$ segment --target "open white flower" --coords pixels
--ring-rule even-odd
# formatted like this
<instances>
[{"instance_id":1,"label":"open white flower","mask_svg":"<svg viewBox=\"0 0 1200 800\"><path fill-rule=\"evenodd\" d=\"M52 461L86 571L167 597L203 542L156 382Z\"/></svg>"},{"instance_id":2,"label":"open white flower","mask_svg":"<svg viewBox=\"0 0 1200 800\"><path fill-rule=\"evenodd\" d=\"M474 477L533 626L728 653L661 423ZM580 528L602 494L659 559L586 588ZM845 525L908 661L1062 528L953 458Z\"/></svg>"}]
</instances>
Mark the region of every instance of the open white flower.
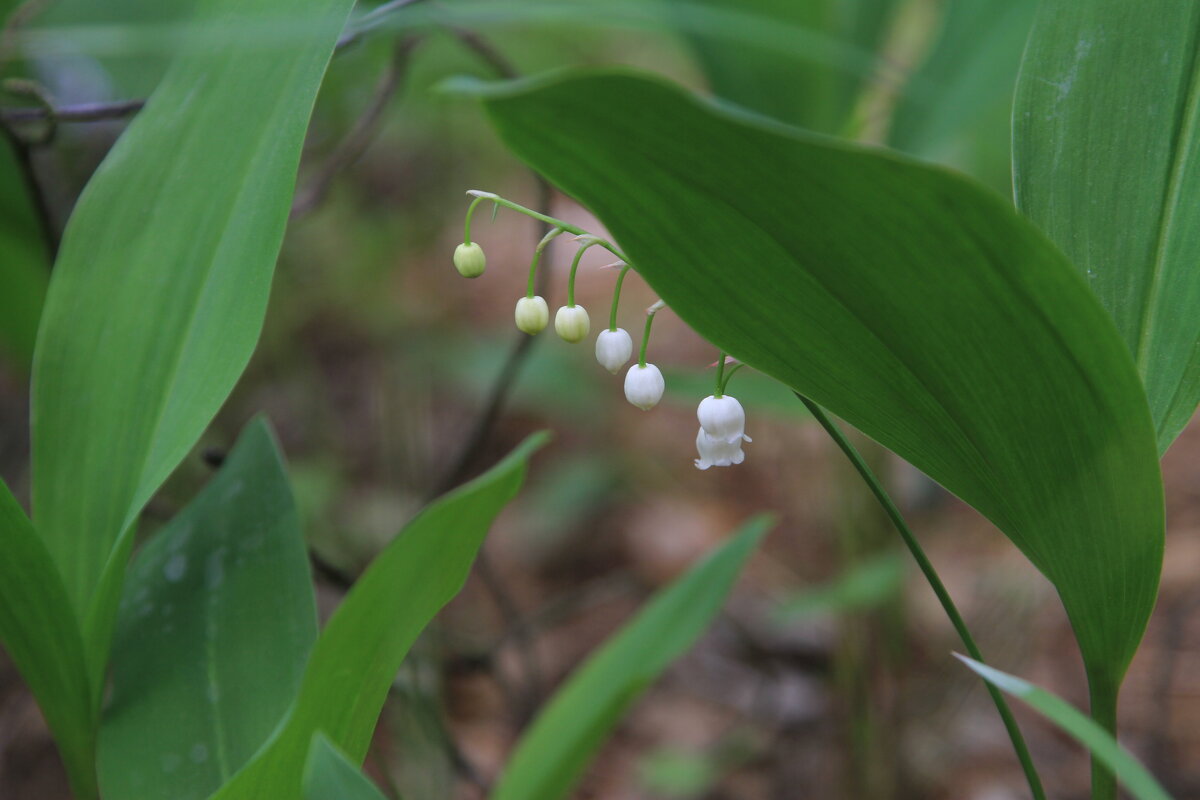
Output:
<instances>
[{"instance_id":1,"label":"open white flower","mask_svg":"<svg viewBox=\"0 0 1200 800\"><path fill-rule=\"evenodd\" d=\"M603 330L597 337L595 350L597 361L611 373L615 374L631 357L633 349L633 342L629 333L620 327L613 330Z\"/></svg>"},{"instance_id":2,"label":"open white flower","mask_svg":"<svg viewBox=\"0 0 1200 800\"><path fill-rule=\"evenodd\" d=\"M654 364L641 365L636 363L627 372L624 383L624 391L629 402L643 410L648 410L654 407L661 400L665 387L665 382L661 372Z\"/></svg>"},{"instance_id":3,"label":"open white flower","mask_svg":"<svg viewBox=\"0 0 1200 800\"><path fill-rule=\"evenodd\" d=\"M697 434L696 445L700 457L694 460L695 465L698 469L705 470L713 466L725 467L742 463L745 457L742 448L742 440L751 441L748 437L740 437L731 441L727 441L710 437L702 427Z\"/></svg>"},{"instance_id":4,"label":"open white flower","mask_svg":"<svg viewBox=\"0 0 1200 800\"><path fill-rule=\"evenodd\" d=\"M695 460L695 466L702 470L715 466L729 466L739 464L745 459L741 443L753 441L744 433L745 421L745 412L739 401L729 395L715 396L706 397L699 405L697 415L701 426L697 436L696 444L700 457Z\"/></svg>"},{"instance_id":5,"label":"open white flower","mask_svg":"<svg viewBox=\"0 0 1200 800\"><path fill-rule=\"evenodd\" d=\"M711 438L727 442L739 441L744 435L745 421L745 412L739 401L727 394L720 397L710 396L702 400L698 407L697 416L702 429Z\"/></svg>"},{"instance_id":6,"label":"open white flower","mask_svg":"<svg viewBox=\"0 0 1200 800\"><path fill-rule=\"evenodd\" d=\"M555 330L564 341L571 343L577 343L586 338L590 329L590 321L587 311L583 306L575 305L567 305L559 308L555 317Z\"/></svg>"},{"instance_id":7,"label":"open white flower","mask_svg":"<svg viewBox=\"0 0 1200 800\"><path fill-rule=\"evenodd\" d=\"M540 295L531 297L523 297L518 300L514 312L516 325L519 330L530 335L536 335L546 328L549 320L549 315L547 303Z\"/></svg>"}]
</instances>

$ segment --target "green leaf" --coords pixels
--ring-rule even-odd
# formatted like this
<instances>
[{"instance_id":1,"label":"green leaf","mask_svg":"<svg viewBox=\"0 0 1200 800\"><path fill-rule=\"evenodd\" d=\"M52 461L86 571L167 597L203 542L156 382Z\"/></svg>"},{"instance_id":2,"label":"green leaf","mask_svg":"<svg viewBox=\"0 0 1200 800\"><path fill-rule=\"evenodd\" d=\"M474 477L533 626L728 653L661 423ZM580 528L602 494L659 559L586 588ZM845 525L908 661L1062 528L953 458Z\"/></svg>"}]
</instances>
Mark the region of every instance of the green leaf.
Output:
<instances>
[{"instance_id":1,"label":"green leaf","mask_svg":"<svg viewBox=\"0 0 1200 800\"><path fill-rule=\"evenodd\" d=\"M681 318L714 345L828 408L931 476L991 519L1056 586L1070 616L1094 685L1113 693L1140 639L1155 599L1163 545L1163 496L1152 425L1137 372L1110 319L1058 250L1002 198L953 173L879 150L855 147L721 109L669 85L623 73L584 73L480 89L494 124L514 152L596 213L652 287Z\"/></svg>"},{"instance_id":2,"label":"green leaf","mask_svg":"<svg viewBox=\"0 0 1200 800\"><path fill-rule=\"evenodd\" d=\"M98 797L94 761L93 709L79 626L55 564L17 501L0 480L0 610L0 641L37 701L56 740L73 789L79 800Z\"/></svg>"},{"instance_id":3,"label":"green leaf","mask_svg":"<svg viewBox=\"0 0 1200 800\"><path fill-rule=\"evenodd\" d=\"M1040 7L1022 66L1014 110L1014 174L1018 204L1067 254L1111 315L1134 358L1145 385L1157 431L1159 452L1164 452L1187 423L1200 400L1200 214L1200 20L1200 6L1192 0L1150 0L1136 4L1118 0L1046 0Z\"/></svg>"},{"instance_id":4,"label":"green leaf","mask_svg":"<svg viewBox=\"0 0 1200 800\"><path fill-rule=\"evenodd\" d=\"M49 259L29 200L21 180L20 171L11 148L7 143L0 143L0 256L0 352L8 356L22 369L28 369L32 361L36 334L49 275Z\"/></svg>"},{"instance_id":5,"label":"green leaf","mask_svg":"<svg viewBox=\"0 0 1200 800\"><path fill-rule=\"evenodd\" d=\"M603 742L640 693L695 642L719 610L742 565L772 523L762 515L747 523L733 538L652 599L638 615L585 662L547 704L520 741L491 796L492 800L555 800L566 796Z\"/></svg>"},{"instance_id":6,"label":"green leaf","mask_svg":"<svg viewBox=\"0 0 1200 800\"><path fill-rule=\"evenodd\" d=\"M492 520L521 487L530 454L545 442L545 434L530 437L499 464L475 480L435 502L410 523L361 576L324 629L306 667L300 692L286 719L262 750L214 797L220 800L296 799L301 793L301 774L313 735L320 730L354 762L362 762L389 687L411 645L438 610L459 592Z\"/></svg>"},{"instance_id":7,"label":"green leaf","mask_svg":"<svg viewBox=\"0 0 1200 800\"><path fill-rule=\"evenodd\" d=\"M966 169L1007 193L1011 186L1010 155L1010 120L1014 87L1022 54L1037 6L1037 0L958 0L945 5L942 28L929 52L907 83L894 111L889 132L889 143L898 149Z\"/></svg>"},{"instance_id":8,"label":"green leaf","mask_svg":"<svg viewBox=\"0 0 1200 800\"><path fill-rule=\"evenodd\" d=\"M800 592L784 600L774 614L782 622L826 612L844 612L876 607L896 598L903 584L905 562L897 552L888 552L856 564L832 581Z\"/></svg>"},{"instance_id":9,"label":"green leaf","mask_svg":"<svg viewBox=\"0 0 1200 800\"><path fill-rule=\"evenodd\" d=\"M875 51L896 4L895 0L736 0L665 0L671 19L690 41L715 94L742 106L792 124L832 132L841 128L854 105L858 91L876 66Z\"/></svg>"},{"instance_id":10,"label":"green leaf","mask_svg":"<svg viewBox=\"0 0 1200 800\"><path fill-rule=\"evenodd\" d=\"M304 771L303 784L303 800L385 800L385 796L376 788L342 752L335 747L323 733L319 732L314 735Z\"/></svg>"},{"instance_id":11,"label":"green leaf","mask_svg":"<svg viewBox=\"0 0 1200 800\"><path fill-rule=\"evenodd\" d=\"M260 419L248 425L219 474L136 556L122 601L113 652L113 688L100 739L100 775L105 797L114 800L186 800L206 797L228 780L263 744L294 701L307 657L317 636L316 613L307 554L284 465L268 425Z\"/></svg>"},{"instance_id":12,"label":"green leaf","mask_svg":"<svg viewBox=\"0 0 1200 800\"><path fill-rule=\"evenodd\" d=\"M103 647L111 615L88 611L98 584L108 570L97 606L107 612L120 588L122 533L128 538L142 507L197 440L241 374L260 333L272 272L288 215L301 144L318 85L352 0L267 0L249 5L238 0L205 0L198 4L195 25L227 25L230 33L287 19L304 31L279 43L235 38L219 49L187 43L152 97L92 177L69 221L48 293L35 356L33 386L34 513L37 527L59 565L76 611L87 618L89 645ZM90 653L96 671L102 667L102 654Z\"/></svg>"},{"instance_id":13,"label":"green leaf","mask_svg":"<svg viewBox=\"0 0 1200 800\"><path fill-rule=\"evenodd\" d=\"M1101 762L1113 771L1124 786L1138 800L1172 800L1153 776L1106 731L1085 715L1057 696L1024 680L963 656L955 654L958 659L990 684L1026 703L1057 725L1060 729L1085 746Z\"/></svg>"}]
</instances>

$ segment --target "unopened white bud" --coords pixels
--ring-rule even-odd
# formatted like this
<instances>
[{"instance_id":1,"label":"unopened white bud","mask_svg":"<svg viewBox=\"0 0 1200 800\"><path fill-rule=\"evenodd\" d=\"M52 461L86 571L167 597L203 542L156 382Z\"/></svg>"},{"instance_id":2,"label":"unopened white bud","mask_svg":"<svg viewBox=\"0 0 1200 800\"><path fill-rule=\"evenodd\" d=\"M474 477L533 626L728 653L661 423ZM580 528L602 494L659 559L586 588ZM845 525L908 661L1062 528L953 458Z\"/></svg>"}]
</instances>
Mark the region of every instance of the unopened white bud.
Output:
<instances>
[{"instance_id":1,"label":"unopened white bud","mask_svg":"<svg viewBox=\"0 0 1200 800\"><path fill-rule=\"evenodd\" d=\"M583 306L575 305L569 305L558 308L555 319L555 329L559 336L564 340L570 343L578 343L586 338L590 329L590 321L587 311Z\"/></svg>"},{"instance_id":2,"label":"unopened white bud","mask_svg":"<svg viewBox=\"0 0 1200 800\"><path fill-rule=\"evenodd\" d=\"M710 396L702 400L698 407L697 416L702 429L711 438L727 442L739 441L744 436L745 420L745 412L739 401L727 394L720 397Z\"/></svg>"},{"instance_id":3,"label":"unopened white bud","mask_svg":"<svg viewBox=\"0 0 1200 800\"><path fill-rule=\"evenodd\" d=\"M454 266L465 278L476 278L483 274L486 266L486 257L481 247L476 243L462 243L456 248L453 258Z\"/></svg>"},{"instance_id":4,"label":"unopened white bud","mask_svg":"<svg viewBox=\"0 0 1200 800\"><path fill-rule=\"evenodd\" d=\"M627 372L624 383L624 389L628 402L644 410L648 410L654 407L661 400L665 387L665 383L661 372L654 364L639 365L635 363Z\"/></svg>"},{"instance_id":5,"label":"unopened white bud","mask_svg":"<svg viewBox=\"0 0 1200 800\"><path fill-rule=\"evenodd\" d=\"M597 361L611 373L615 374L631 358L633 347L633 342L629 333L620 327L614 330L604 330L597 336L595 351Z\"/></svg>"},{"instance_id":6,"label":"unopened white bud","mask_svg":"<svg viewBox=\"0 0 1200 800\"><path fill-rule=\"evenodd\" d=\"M547 327L549 320L548 303L540 296L533 297L523 297L518 300L515 309L515 322L518 329L529 335L536 335Z\"/></svg>"}]
</instances>

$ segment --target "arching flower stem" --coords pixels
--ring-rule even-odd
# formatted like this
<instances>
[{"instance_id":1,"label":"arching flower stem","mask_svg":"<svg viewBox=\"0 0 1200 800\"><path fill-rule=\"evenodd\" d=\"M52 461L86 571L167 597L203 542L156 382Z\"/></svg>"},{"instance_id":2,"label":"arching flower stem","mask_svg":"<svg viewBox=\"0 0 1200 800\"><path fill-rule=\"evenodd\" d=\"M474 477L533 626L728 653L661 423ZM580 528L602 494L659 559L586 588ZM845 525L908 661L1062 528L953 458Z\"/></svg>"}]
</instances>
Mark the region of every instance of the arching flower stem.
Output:
<instances>
[{"instance_id":1,"label":"arching flower stem","mask_svg":"<svg viewBox=\"0 0 1200 800\"><path fill-rule=\"evenodd\" d=\"M547 233L535 248L529 270L527 286L527 293L526 297L531 298L535 296L536 278L537 269L543 252L547 245L556 237L565 231L560 227L555 227Z\"/></svg>"},{"instance_id":2,"label":"arching flower stem","mask_svg":"<svg viewBox=\"0 0 1200 800\"><path fill-rule=\"evenodd\" d=\"M665 303L660 299L650 306L646 312L646 320L643 337L639 353L639 360L638 365L644 369L646 366L646 354L653 320L656 313L660 310L665 307Z\"/></svg>"}]
</instances>

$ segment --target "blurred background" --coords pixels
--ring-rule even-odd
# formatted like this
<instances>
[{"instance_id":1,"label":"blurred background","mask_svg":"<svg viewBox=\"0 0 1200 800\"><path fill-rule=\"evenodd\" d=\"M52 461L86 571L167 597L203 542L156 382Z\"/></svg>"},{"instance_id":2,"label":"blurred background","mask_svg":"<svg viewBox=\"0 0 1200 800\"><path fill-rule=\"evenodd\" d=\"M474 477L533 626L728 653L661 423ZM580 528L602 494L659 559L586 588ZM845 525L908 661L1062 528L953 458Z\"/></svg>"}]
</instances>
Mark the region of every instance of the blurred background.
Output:
<instances>
[{"instance_id":1,"label":"blurred background","mask_svg":"<svg viewBox=\"0 0 1200 800\"><path fill-rule=\"evenodd\" d=\"M147 536L186 504L254 413L265 412L280 434L305 522L324 614L366 564L426 501L485 469L530 431L550 428L555 440L538 456L525 489L489 534L484 563L410 656L385 709L366 768L395 798L474 798L497 775L516 736L563 677L647 599L754 512L773 510L780 520L708 636L645 695L587 774L579 798L964 798L1002 800L1027 796L1016 759L981 683L950 656L960 643L889 523L841 455L786 388L745 369L728 386L747 409L747 462L733 469L694 469L695 405L711 391L716 353L667 310L657 316L649 356L667 374L667 397L650 413L632 407L586 343L570 346L549 333L527 341L511 325L539 228L515 212L478 213L472 235L488 253L489 271L475 282L461 279L450 263L471 188L488 190L602 233L586 210L545 187L504 150L475 103L437 90L451 76L503 77L571 66L620 65L646 70L788 123L946 163L1010 195L1008 107L1033 0L619 0L610 3L412 1L377 8L377 25L338 49L316 107L261 343L242 381L204 439L144 514ZM22 499L29 495L28 368L52 253L80 189L162 73L188 1L0 0L6 24L0 43L0 392L0 474ZM1051 586L982 517L861 436L856 441L888 484L992 662L1086 705L1083 670L1064 615ZM1161 600L1122 696L1123 739L1180 798L1200 796L1200 627L1193 566L1200 557L1200 430L1186 431L1165 458L1169 530ZM0 798L66 798L66 781L38 710L9 664L0 657ZM1086 797L1089 767L1083 751L1039 719L1016 709L1051 797ZM577 292L599 330L616 275L594 249L582 261ZM637 337L652 291L634 274L627 279L618 322ZM561 241L548 250L543 276L551 309L562 304L571 247Z\"/></svg>"}]
</instances>

